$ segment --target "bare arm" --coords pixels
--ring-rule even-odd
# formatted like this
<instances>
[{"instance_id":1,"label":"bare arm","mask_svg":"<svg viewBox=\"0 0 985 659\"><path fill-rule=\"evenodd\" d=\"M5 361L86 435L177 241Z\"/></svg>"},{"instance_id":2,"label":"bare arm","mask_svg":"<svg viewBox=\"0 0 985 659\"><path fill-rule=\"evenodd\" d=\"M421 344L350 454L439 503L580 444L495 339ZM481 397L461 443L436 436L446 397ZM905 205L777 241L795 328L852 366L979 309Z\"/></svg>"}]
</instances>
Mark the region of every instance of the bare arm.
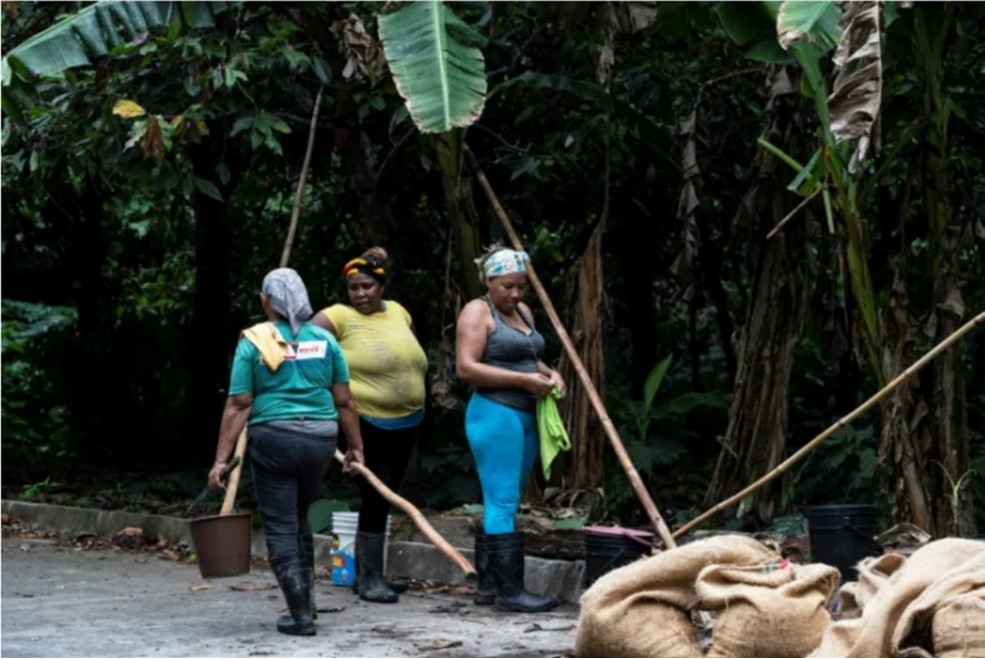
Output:
<instances>
[{"instance_id":1,"label":"bare arm","mask_svg":"<svg viewBox=\"0 0 985 659\"><path fill-rule=\"evenodd\" d=\"M521 373L481 363L481 358L486 344L491 316L488 308L481 300L474 300L465 306L458 319L456 331L456 373L459 378L474 386L494 388L511 388L524 389L538 396L544 395L550 391L550 380L539 373Z\"/></svg>"},{"instance_id":2,"label":"bare arm","mask_svg":"<svg viewBox=\"0 0 985 659\"><path fill-rule=\"evenodd\" d=\"M223 487L221 479L221 473L226 466L240 434L243 430L249 418L253 401L253 393L244 393L228 397L223 412L216 452L216 458L213 466L209 473L209 485L214 488Z\"/></svg>"},{"instance_id":3,"label":"bare arm","mask_svg":"<svg viewBox=\"0 0 985 659\"><path fill-rule=\"evenodd\" d=\"M358 417L353 402L350 388L348 383L336 383L331 386L331 390L339 416L339 423L346 436L348 447L345 457L344 469L349 472L349 465L354 462L364 464L363 446Z\"/></svg>"},{"instance_id":4,"label":"bare arm","mask_svg":"<svg viewBox=\"0 0 985 659\"><path fill-rule=\"evenodd\" d=\"M337 330L327 315L323 312L319 312L313 316L309 322L317 326L330 332L334 336L338 339L338 334Z\"/></svg>"}]
</instances>

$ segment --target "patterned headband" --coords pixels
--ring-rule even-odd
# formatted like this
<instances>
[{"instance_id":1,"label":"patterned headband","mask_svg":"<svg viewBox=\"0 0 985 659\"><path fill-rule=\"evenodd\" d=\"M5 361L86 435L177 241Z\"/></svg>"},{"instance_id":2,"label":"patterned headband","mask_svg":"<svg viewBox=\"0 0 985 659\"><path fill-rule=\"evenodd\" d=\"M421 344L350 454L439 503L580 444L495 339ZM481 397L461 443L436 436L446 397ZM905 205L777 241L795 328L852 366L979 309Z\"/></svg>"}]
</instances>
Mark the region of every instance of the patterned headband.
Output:
<instances>
[{"instance_id":1,"label":"patterned headband","mask_svg":"<svg viewBox=\"0 0 985 659\"><path fill-rule=\"evenodd\" d=\"M481 280L492 277L496 277L514 273L523 273L527 271L527 265L530 261L529 255L524 251L516 251L509 249L500 249L476 261L480 271L479 275Z\"/></svg>"},{"instance_id":2,"label":"patterned headband","mask_svg":"<svg viewBox=\"0 0 985 659\"><path fill-rule=\"evenodd\" d=\"M387 274L384 264L372 256L368 258L358 257L353 259L346 263L342 271L343 277L348 278L358 274L365 274L375 279L382 284L386 278Z\"/></svg>"}]
</instances>

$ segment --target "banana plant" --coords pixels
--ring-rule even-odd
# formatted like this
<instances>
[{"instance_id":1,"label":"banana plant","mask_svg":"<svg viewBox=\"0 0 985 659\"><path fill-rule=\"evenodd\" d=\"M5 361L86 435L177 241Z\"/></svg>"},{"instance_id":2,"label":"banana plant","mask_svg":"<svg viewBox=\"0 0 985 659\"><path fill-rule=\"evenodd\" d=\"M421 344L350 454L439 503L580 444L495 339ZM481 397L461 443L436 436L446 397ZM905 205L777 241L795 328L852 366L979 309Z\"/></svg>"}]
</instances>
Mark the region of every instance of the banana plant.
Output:
<instances>
[{"instance_id":1,"label":"banana plant","mask_svg":"<svg viewBox=\"0 0 985 659\"><path fill-rule=\"evenodd\" d=\"M4 110L17 115L23 107L31 102L35 81L42 76L62 74L73 68L88 66L100 57L128 52L139 47L142 34L182 23L195 29L215 26L215 17L226 10L231 3L222 2L103 0L88 6L28 39L14 48L3 58L1 64Z\"/></svg>"},{"instance_id":2,"label":"banana plant","mask_svg":"<svg viewBox=\"0 0 985 659\"><path fill-rule=\"evenodd\" d=\"M397 89L418 129L423 133L444 133L456 128L468 127L482 114L488 86L481 47L485 45L486 39L458 17L442 2L433 0L404 3L397 11L379 17L379 33L385 55Z\"/></svg>"},{"instance_id":3,"label":"banana plant","mask_svg":"<svg viewBox=\"0 0 985 659\"><path fill-rule=\"evenodd\" d=\"M869 271L861 224L859 200L866 195L859 175L871 141L871 134L880 111L882 84L882 56L880 42L885 22L895 17L895 6L887 5L885 14L879 2L847 3L843 12L830 0L796 2L788 0L782 2L763 2L759 11L741 15L726 2L718 6L716 11L726 30L736 43L760 53L768 51L759 42L772 39L789 55L802 71L801 92L813 100L819 123L819 148L804 166L761 137L758 143L796 172L788 189L809 200L821 195L829 232L834 233L837 225L844 233L851 288L861 313L861 343L874 376L881 382L884 378L879 357L883 339L877 316L876 297ZM821 67L823 58L833 50L834 79L830 90ZM777 58L770 61L790 64Z\"/></svg>"}]
</instances>

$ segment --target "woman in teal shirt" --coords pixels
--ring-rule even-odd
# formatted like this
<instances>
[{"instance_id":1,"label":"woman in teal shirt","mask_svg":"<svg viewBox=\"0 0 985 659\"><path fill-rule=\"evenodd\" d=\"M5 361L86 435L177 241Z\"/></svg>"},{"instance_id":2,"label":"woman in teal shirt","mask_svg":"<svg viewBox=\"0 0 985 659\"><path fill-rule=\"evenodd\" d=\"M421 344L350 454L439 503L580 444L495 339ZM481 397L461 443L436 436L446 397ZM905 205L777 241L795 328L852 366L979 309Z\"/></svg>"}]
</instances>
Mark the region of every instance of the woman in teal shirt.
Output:
<instances>
[{"instance_id":1,"label":"woman in teal shirt","mask_svg":"<svg viewBox=\"0 0 985 659\"><path fill-rule=\"evenodd\" d=\"M278 619L277 630L288 635L315 635L313 599L314 567L313 535L306 516L334 454L340 423L347 437L346 469L354 462L363 463L361 432L350 392L348 367L336 339L328 332L307 322L312 312L304 283L294 270L283 268L272 271L264 278L260 298L268 320L244 331L236 350L214 464L209 474L209 484L221 488L221 476L243 426L248 422L249 454L258 506L262 515L269 560L291 613Z\"/></svg>"}]
</instances>

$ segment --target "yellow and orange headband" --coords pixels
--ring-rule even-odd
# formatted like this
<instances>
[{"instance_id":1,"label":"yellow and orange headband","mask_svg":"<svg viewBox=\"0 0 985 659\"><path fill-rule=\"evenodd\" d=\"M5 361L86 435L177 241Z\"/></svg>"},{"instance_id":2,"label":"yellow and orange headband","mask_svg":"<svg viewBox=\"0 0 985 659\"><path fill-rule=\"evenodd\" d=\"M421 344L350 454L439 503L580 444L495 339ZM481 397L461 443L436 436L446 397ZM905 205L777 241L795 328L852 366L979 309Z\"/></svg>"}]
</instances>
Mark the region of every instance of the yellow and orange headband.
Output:
<instances>
[{"instance_id":1,"label":"yellow and orange headband","mask_svg":"<svg viewBox=\"0 0 985 659\"><path fill-rule=\"evenodd\" d=\"M365 274L375 279L382 284L386 278L387 274L384 265L378 259L371 257L369 259L362 257L358 257L347 262L343 268L342 273L343 277L348 278L358 274Z\"/></svg>"}]
</instances>

